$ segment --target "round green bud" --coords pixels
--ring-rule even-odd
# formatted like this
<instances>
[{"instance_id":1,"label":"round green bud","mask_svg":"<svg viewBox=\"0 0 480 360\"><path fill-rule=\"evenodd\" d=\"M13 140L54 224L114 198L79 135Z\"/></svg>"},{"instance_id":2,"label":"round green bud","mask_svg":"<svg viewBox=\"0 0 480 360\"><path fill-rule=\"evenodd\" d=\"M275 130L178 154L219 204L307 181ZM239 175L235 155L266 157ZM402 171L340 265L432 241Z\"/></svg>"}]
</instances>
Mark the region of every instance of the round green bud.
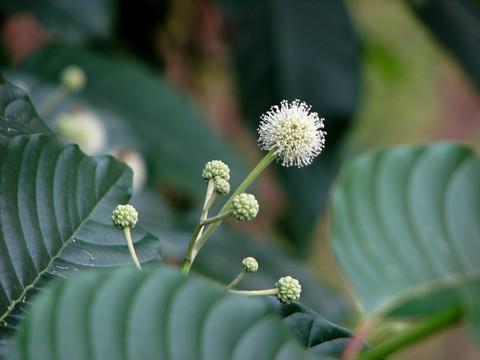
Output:
<instances>
[{"instance_id":1,"label":"round green bud","mask_svg":"<svg viewBox=\"0 0 480 360\"><path fill-rule=\"evenodd\" d=\"M242 262L243 268L246 272L251 273L253 273L257 271L258 269L258 263L254 257L245 257Z\"/></svg>"},{"instance_id":2,"label":"round green bud","mask_svg":"<svg viewBox=\"0 0 480 360\"><path fill-rule=\"evenodd\" d=\"M290 276L286 276L281 278L277 281L276 286L279 290L277 297L279 301L285 304L288 304L298 300L300 296L302 289L300 284L298 280Z\"/></svg>"},{"instance_id":3,"label":"round green bud","mask_svg":"<svg viewBox=\"0 0 480 360\"><path fill-rule=\"evenodd\" d=\"M85 88L86 84L86 77L84 71L79 67L75 65L69 65L62 71L60 81L61 79L61 85L68 90L73 92L77 92L81 91Z\"/></svg>"},{"instance_id":4,"label":"round green bud","mask_svg":"<svg viewBox=\"0 0 480 360\"><path fill-rule=\"evenodd\" d=\"M236 195L233 199L231 206L233 212L233 216L238 220L243 221L249 221L255 218L259 210L259 206L258 202L253 194L241 193L243 194Z\"/></svg>"},{"instance_id":5,"label":"round green bud","mask_svg":"<svg viewBox=\"0 0 480 360\"><path fill-rule=\"evenodd\" d=\"M205 166L202 173L202 177L207 181L211 179L213 179L218 176L228 181L230 178L230 170L228 166L226 164L219 160L213 160L209 162L205 165Z\"/></svg>"},{"instance_id":6,"label":"round green bud","mask_svg":"<svg viewBox=\"0 0 480 360\"><path fill-rule=\"evenodd\" d=\"M112 214L112 218L114 225L120 229L127 227L133 228L136 224L138 220L138 213L134 207L130 205L118 205Z\"/></svg>"},{"instance_id":7,"label":"round green bud","mask_svg":"<svg viewBox=\"0 0 480 360\"><path fill-rule=\"evenodd\" d=\"M215 191L221 195L225 195L229 193L230 191L230 185L228 181L223 178L219 176L216 176L214 179L214 185Z\"/></svg>"}]
</instances>

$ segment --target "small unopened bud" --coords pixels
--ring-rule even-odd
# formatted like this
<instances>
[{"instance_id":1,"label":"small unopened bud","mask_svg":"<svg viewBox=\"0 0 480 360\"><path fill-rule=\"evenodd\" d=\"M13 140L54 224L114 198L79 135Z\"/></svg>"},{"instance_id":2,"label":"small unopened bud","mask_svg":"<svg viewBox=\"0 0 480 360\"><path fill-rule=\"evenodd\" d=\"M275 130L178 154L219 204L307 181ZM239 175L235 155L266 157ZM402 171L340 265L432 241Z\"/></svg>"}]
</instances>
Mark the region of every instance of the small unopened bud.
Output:
<instances>
[{"instance_id":1,"label":"small unopened bud","mask_svg":"<svg viewBox=\"0 0 480 360\"><path fill-rule=\"evenodd\" d=\"M216 192L221 195L225 195L229 193L230 191L230 185L228 181L223 178L219 176L216 176L214 179L214 187Z\"/></svg>"},{"instance_id":2,"label":"small unopened bud","mask_svg":"<svg viewBox=\"0 0 480 360\"><path fill-rule=\"evenodd\" d=\"M230 170L228 166L223 162L219 160L213 160L209 162L205 165L205 166L202 173L202 177L207 181L211 179L216 179L214 178L218 176L228 181L230 178Z\"/></svg>"},{"instance_id":3,"label":"small unopened bud","mask_svg":"<svg viewBox=\"0 0 480 360\"><path fill-rule=\"evenodd\" d=\"M255 218L259 210L259 206L258 202L253 194L241 193L243 194L236 195L233 199L231 206L231 210L233 211L233 216L237 219L241 221L249 221Z\"/></svg>"},{"instance_id":4,"label":"small unopened bud","mask_svg":"<svg viewBox=\"0 0 480 360\"><path fill-rule=\"evenodd\" d=\"M245 257L242 262L243 268L246 272L251 273L253 273L257 271L258 269L258 263L254 257Z\"/></svg>"},{"instance_id":5,"label":"small unopened bud","mask_svg":"<svg viewBox=\"0 0 480 360\"><path fill-rule=\"evenodd\" d=\"M79 67L75 65L68 65L62 72L60 78L62 86L66 89L72 92L79 92L83 90L86 85L86 77L84 71Z\"/></svg>"},{"instance_id":6,"label":"small unopened bud","mask_svg":"<svg viewBox=\"0 0 480 360\"><path fill-rule=\"evenodd\" d=\"M290 276L286 276L281 278L277 281L276 286L279 290L277 297L279 301L285 304L288 304L298 300L300 296L302 289L300 284L298 280Z\"/></svg>"},{"instance_id":7,"label":"small unopened bud","mask_svg":"<svg viewBox=\"0 0 480 360\"><path fill-rule=\"evenodd\" d=\"M138 220L138 213L134 207L130 205L118 205L112 214L112 218L114 225L120 229L123 229L127 227L133 228L136 224Z\"/></svg>"}]
</instances>

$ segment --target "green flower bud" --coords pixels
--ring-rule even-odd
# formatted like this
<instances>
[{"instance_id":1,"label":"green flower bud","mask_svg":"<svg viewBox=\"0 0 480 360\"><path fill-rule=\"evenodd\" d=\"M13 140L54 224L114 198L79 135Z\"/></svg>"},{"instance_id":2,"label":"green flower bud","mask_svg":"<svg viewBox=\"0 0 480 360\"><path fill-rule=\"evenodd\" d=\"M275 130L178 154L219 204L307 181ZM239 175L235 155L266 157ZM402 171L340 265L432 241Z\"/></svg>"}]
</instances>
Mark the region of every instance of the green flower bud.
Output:
<instances>
[{"instance_id":1,"label":"green flower bud","mask_svg":"<svg viewBox=\"0 0 480 360\"><path fill-rule=\"evenodd\" d=\"M123 229L127 227L133 228L136 224L138 220L138 213L134 207L130 205L118 205L112 214L112 218L114 225L120 229Z\"/></svg>"},{"instance_id":2,"label":"green flower bud","mask_svg":"<svg viewBox=\"0 0 480 360\"><path fill-rule=\"evenodd\" d=\"M205 165L205 166L202 173L202 177L207 181L211 179L213 179L218 176L228 181L230 178L230 170L228 166L226 164L219 160L213 160L209 162Z\"/></svg>"},{"instance_id":3,"label":"green flower bud","mask_svg":"<svg viewBox=\"0 0 480 360\"><path fill-rule=\"evenodd\" d=\"M83 90L86 84L86 77L84 71L79 67L75 65L70 65L63 70L61 74L61 85L68 90L74 92L78 92Z\"/></svg>"},{"instance_id":4,"label":"green flower bud","mask_svg":"<svg viewBox=\"0 0 480 360\"><path fill-rule=\"evenodd\" d=\"M243 194L236 195L233 199L231 206L233 212L233 216L237 219L241 221L249 221L255 218L259 210L259 206L258 202L253 194L241 193Z\"/></svg>"},{"instance_id":5,"label":"green flower bud","mask_svg":"<svg viewBox=\"0 0 480 360\"><path fill-rule=\"evenodd\" d=\"M288 304L298 300L300 296L302 289L300 284L298 280L290 276L286 276L281 278L277 281L276 286L279 290L277 297L279 301L285 304Z\"/></svg>"},{"instance_id":6,"label":"green flower bud","mask_svg":"<svg viewBox=\"0 0 480 360\"><path fill-rule=\"evenodd\" d=\"M245 257L242 262L243 268L246 272L251 273L253 273L257 271L258 269L258 263L254 257Z\"/></svg>"},{"instance_id":7,"label":"green flower bud","mask_svg":"<svg viewBox=\"0 0 480 360\"><path fill-rule=\"evenodd\" d=\"M228 181L223 178L219 176L216 176L214 179L214 185L215 191L221 195L225 195L229 193L230 191L230 185Z\"/></svg>"}]
</instances>

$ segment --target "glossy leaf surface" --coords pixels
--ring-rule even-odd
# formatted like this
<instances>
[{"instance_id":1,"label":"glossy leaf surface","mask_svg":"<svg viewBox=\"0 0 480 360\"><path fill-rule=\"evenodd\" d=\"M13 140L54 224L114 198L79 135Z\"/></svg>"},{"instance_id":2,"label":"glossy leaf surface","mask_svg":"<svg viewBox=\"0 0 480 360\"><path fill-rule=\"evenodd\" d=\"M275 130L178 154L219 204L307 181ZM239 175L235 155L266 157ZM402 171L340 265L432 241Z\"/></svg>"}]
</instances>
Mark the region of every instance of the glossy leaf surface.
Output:
<instances>
[{"instance_id":1,"label":"glossy leaf surface","mask_svg":"<svg viewBox=\"0 0 480 360\"><path fill-rule=\"evenodd\" d=\"M20 135L28 134L41 133L53 134L50 130L39 117L27 94L21 89L6 81L0 73L0 138L8 138Z\"/></svg>"},{"instance_id":2,"label":"glossy leaf surface","mask_svg":"<svg viewBox=\"0 0 480 360\"><path fill-rule=\"evenodd\" d=\"M477 217L480 212L480 160L468 147L451 143L441 143L432 145L406 146L375 151L356 158L344 167L333 194L332 209L333 216L332 239L334 250L344 270L357 292L366 310L370 311L381 305L386 306L396 296L395 308L413 299L419 299L420 303L411 308L412 312L428 312L433 308L441 308L458 300L456 292L463 283L479 277L480 227ZM431 301L420 307L421 301L430 295ZM442 296L434 296L441 291Z\"/></svg>"},{"instance_id":3,"label":"glossy leaf surface","mask_svg":"<svg viewBox=\"0 0 480 360\"><path fill-rule=\"evenodd\" d=\"M113 271L86 272L66 281L59 282L46 293L41 296L31 309L31 313L20 333L8 359L32 358L37 359L120 359L124 358L143 359L219 359L314 359L313 354L308 354L295 339L272 308L262 301L228 294L215 286L202 280L184 276L171 269L162 267L141 272L132 269L117 269Z\"/></svg>"},{"instance_id":4,"label":"glossy leaf surface","mask_svg":"<svg viewBox=\"0 0 480 360\"><path fill-rule=\"evenodd\" d=\"M0 140L0 246L2 250L0 260L0 307L3 321L0 330L1 343L7 342L22 316L24 306L35 292L43 287L48 280L59 276L64 277L81 269L93 267L106 267L132 264L123 232L112 226L111 214L116 205L127 202L131 191L131 169L111 157L88 157L73 144L63 144L49 136L37 134L29 136L20 136L7 140ZM158 261L160 248L159 241L139 227L135 227L132 232L138 256L141 262Z\"/></svg>"}]
</instances>

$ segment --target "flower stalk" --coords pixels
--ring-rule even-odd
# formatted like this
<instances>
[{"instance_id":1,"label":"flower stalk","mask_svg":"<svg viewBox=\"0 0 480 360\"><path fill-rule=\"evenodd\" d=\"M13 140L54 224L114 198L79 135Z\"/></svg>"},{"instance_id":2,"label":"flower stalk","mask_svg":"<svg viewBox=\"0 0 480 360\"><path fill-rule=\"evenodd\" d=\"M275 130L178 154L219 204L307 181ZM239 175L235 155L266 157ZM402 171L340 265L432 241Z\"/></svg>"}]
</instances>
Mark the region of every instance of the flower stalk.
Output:
<instances>
[{"instance_id":1,"label":"flower stalk","mask_svg":"<svg viewBox=\"0 0 480 360\"><path fill-rule=\"evenodd\" d=\"M258 269L258 264L257 260L253 257L247 257L242 260L242 265L243 269L241 273L228 285L226 286L226 290L228 290L235 286L247 273L253 273L257 271Z\"/></svg>"},{"instance_id":2,"label":"flower stalk","mask_svg":"<svg viewBox=\"0 0 480 360\"><path fill-rule=\"evenodd\" d=\"M273 149L261 160L234 192L219 211L219 214L225 213L229 210L235 196L245 191L247 188L258 176L276 157L275 153L276 149ZM208 226L204 233L195 240L192 239L189 245L185 259L181 269L181 272L186 275L189 271L194 260L198 252L207 240L220 224L221 220L213 223ZM197 237L201 230L195 231ZM200 223L197 227L203 227Z\"/></svg>"},{"instance_id":3,"label":"flower stalk","mask_svg":"<svg viewBox=\"0 0 480 360\"><path fill-rule=\"evenodd\" d=\"M225 289L228 290L234 287L247 273L247 272L248 271L244 270L237 275L237 276L231 283L227 285Z\"/></svg>"},{"instance_id":4,"label":"flower stalk","mask_svg":"<svg viewBox=\"0 0 480 360\"><path fill-rule=\"evenodd\" d=\"M229 293L237 295L246 296L259 296L276 295L280 292L278 288L271 288L273 289L257 290L229 290Z\"/></svg>"},{"instance_id":5,"label":"flower stalk","mask_svg":"<svg viewBox=\"0 0 480 360\"><path fill-rule=\"evenodd\" d=\"M233 210L230 210L226 212L210 218L204 219L206 220L201 220L200 224L204 226L207 225L220 221L224 220L224 219L229 217L233 215Z\"/></svg>"},{"instance_id":6,"label":"flower stalk","mask_svg":"<svg viewBox=\"0 0 480 360\"><path fill-rule=\"evenodd\" d=\"M128 247L130 254L135 266L138 270L142 270L142 268L138 259L133 243L129 226L128 226L124 228L124 232L126 237Z\"/></svg>"}]
</instances>

